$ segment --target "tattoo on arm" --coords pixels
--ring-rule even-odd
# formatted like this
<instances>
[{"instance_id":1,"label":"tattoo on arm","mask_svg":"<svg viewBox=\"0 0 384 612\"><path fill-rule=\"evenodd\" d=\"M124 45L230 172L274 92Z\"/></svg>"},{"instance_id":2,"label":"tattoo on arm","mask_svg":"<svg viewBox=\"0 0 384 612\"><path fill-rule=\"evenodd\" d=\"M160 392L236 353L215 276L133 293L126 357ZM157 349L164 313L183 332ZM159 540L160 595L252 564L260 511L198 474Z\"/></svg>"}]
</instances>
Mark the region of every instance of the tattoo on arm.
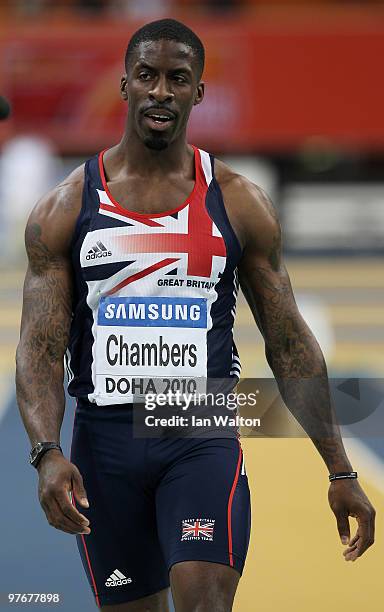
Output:
<instances>
[{"instance_id":1,"label":"tattoo on arm","mask_svg":"<svg viewBox=\"0 0 384 612\"><path fill-rule=\"evenodd\" d=\"M272 269L273 270L277 272L279 268L280 264L280 242L279 237L275 235L273 239L273 244L269 251L268 256L268 261Z\"/></svg>"},{"instance_id":2,"label":"tattoo on arm","mask_svg":"<svg viewBox=\"0 0 384 612\"><path fill-rule=\"evenodd\" d=\"M63 266L62 258L55 255L49 249L43 242L41 238L42 232L40 225L36 223L32 223L26 227L25 239L31 270L37 275L41 274L48 269L54 270L59 269Z\"/></svg>"},{"instance_id":3,"label":"tattoo on arm","mask_svg":"<svg viewBox=\"0 0 384 612\"><path fill-rule=\"evenodd\" d=\"M58 436L64 409L63 377L64 373L63 358L68 342L72 308L72 289L70 279L69 261L53 253L43 241L41 227L35 223L26 228L26 244L29 260L29 266L24 285L23 311L20 341L17 352L17 369L16 374L17 396L21 413L31 440L42 435Z\"/></svg>"}]
</instances>

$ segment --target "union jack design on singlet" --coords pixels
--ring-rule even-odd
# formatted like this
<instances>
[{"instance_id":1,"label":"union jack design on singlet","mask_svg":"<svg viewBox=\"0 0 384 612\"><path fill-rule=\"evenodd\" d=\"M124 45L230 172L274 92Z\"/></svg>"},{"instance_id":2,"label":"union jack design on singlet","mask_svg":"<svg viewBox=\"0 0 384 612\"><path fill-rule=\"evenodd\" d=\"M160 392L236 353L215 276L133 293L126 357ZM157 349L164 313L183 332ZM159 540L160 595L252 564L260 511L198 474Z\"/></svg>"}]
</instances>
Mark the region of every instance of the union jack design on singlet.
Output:
<instances>
[{"instance_id":1,"label":"union jack design on singlet","mask_svg":"<svg viewBox=\"0 0 384 612\"><path fill-rule=\"evenodd\" d=\"M140 399L148 392L166 392L169 381L177 380L183 385L212 378L233 378L235 383L240 374L240 363L232 333L238 287L237 265L241 255L240 246L227 218L220 188L214 176L213 158L207 153L194 147L195 167L195 185L189 197L178 207L163 213L151 215L131 212L122 207L109 192L103 167L103 152L86 162L82 207L72 243L72 256L76 285L73 307L73 317L67 359L70 394L101 405L125 403ZM179 390L187 392L196 391L196 388L181 386Z\"/></svg>"}]
</instances>

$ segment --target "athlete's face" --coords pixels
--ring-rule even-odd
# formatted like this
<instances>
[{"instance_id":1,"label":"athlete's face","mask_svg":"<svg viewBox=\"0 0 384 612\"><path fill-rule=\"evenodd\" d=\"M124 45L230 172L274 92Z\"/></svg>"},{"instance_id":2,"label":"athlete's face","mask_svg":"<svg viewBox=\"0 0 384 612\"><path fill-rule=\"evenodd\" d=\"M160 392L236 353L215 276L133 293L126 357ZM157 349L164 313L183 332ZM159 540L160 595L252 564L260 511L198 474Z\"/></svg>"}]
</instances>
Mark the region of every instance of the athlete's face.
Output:
<instances>
[{"instance_id":1,"label":"athlete's face","mask_svg":"<svg viewBox=\"0 0 384 612\"><path fill-rule=\"evenodd\" d=\"M128 121L128 126L134 129L145 145L149 148L159 150L165 149L185 131L189 116L193 106L198 104L202 101L204 94L204 84L198 80L198 73L197 62L193 52L187 45L173 41L162 40L158 41L141 43L137 48L127 67L127 74L121 78L121 91L123 99L127 100L129 108Z\"/></svg>"}]
</instances>

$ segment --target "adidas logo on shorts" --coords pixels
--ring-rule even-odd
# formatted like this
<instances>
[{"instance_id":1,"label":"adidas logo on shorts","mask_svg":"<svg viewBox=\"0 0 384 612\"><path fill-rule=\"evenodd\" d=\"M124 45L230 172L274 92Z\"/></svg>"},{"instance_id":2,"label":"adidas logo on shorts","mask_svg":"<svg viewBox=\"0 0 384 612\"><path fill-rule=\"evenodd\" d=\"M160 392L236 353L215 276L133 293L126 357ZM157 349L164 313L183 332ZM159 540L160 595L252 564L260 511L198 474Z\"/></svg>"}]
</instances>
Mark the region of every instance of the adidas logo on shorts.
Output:
<instances>
[{"instance_id":1,"label":"adidas logo on shorts","mask_svg":"<svg viewBox=\"0 0 384 612\"><path fill-rule=\"evenodd\" d=\"M108 250L105 246L101 241L97 241L97 242L88 252L86 256L87 261L88 260L105 257L109 257L112 256L112 252Z\"/></svg>"},{"instance_id":2,"label":"adidas logo on shorts","mask_svg":"<svg viewBox=\"0 0 384 612\"><path fill-rule=\"evenodd\" d=\"M108 587L119 586L127 584L129 584L132 582L132 578L128 578L121 572L117 569L115 569L113 573L110 576L104 584Z\"/></svg>"}]
</instances>

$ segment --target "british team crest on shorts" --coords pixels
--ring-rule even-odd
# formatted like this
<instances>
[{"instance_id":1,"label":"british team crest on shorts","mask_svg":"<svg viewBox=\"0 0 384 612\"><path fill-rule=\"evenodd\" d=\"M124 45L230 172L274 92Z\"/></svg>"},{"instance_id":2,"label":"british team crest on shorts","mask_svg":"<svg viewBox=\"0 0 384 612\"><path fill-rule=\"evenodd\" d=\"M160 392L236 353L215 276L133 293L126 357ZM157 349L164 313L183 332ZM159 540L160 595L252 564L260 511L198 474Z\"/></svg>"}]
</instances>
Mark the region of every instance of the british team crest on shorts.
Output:
<instances>
[{"instance_id":1,"label":"british team crest on shorts","mask_svg":"<svg viewBox=\"0 0 384 612\"><path fill-rule=\"evenodd\" d=\"M182 532L181 541L196 540L200 540L213 541L214 530L214 526L215 520L211 519L187 519L182 521Z\"/></svg>"}]
</instances>

